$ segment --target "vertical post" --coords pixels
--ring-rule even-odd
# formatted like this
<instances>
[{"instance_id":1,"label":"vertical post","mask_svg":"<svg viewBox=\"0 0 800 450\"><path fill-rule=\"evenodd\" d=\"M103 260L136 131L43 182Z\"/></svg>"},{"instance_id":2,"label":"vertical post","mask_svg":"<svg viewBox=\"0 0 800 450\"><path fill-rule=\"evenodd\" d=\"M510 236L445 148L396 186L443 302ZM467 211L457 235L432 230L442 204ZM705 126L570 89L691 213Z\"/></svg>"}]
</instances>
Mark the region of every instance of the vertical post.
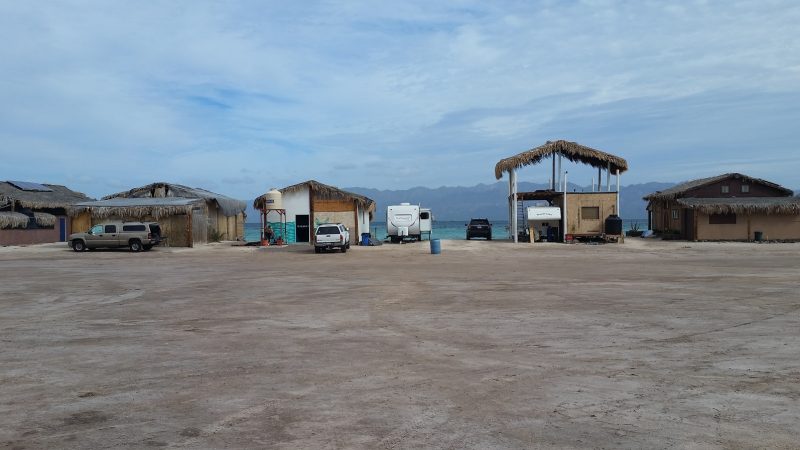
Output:
<instances>
[{"instance_id":1,"label":"vertical post","mask_svg":"<svg viewBox=\"0 0 800 450\"><path fill-rule=\"evenodd\" d=\"M616 169L616 185L617 183L616 192L616 213L621 219L620 204L620 176L619 169Z\"/></svg>"},{"instance_id":2,"label":"vertical post","mask_svg":"<svg viewBox=\"0 0 800 450\"><path fill-rule=\"evenodd\" d=\"M599 166L598 169L598 182L597 191L600 192L602 191L602 170Z\"/></svg>"},{"instance_id":3,"label":"vertical post","mask_svg":"<svg viewBox=\"0 0 800 450\"><path fill-rule=\"evenodd\" d=\"M607 164L606 183L606 187L608 192L610 192L610 184L611 170L611 166L609 161Z\"/></svg>"},{"instance_id":4,"label":"vertical post","mask_svg":"<svg viewBox=\"0 0 800 450\"><path fill-rule=\"evenodd\" d=\"M518 242L517 208L517 185L516 170L511 170L512 197L513 205L512 209L513 223L512 227L513 235L513 242L516 243Z\"/></svg>"},{"instance_id":5,"label":"vertical post","mask_svg":"<svg viewBox=\"0 0 800 450\"><path fill-rule=\"evenodd\" d=\"M558 184L560 187L562 176L561 178L562 172L562 156L559 152L558 157Z\"/></svg>"},{"instance_id":6,"label":"vertical post","mask_svg":"<svg viewBox=\"0 0 800 450\"><path fill-rule=\"evenodd\" d=\"M568 222L567 205L567 191L566 187L567 183L567 176L568 172L564 172L564 178L563 201L563 223L562 238L562 242L566 242L566 238Z\"/></svg>"},{"instance_id":7,"label":"vertical post","mask_svg":"<svg viewBox=\"0 0 800 450\"><path fill-rule=\"evenodd\" d=\"M592 185L591 190L592 188L591 192L596 192L595 187L595 180L593 176L592 179Z\"/></svg>"},{"instance_id":8,"label":"vertical post","mask_svg":"<svg viewBox=\"0 0 800 450\"><path fill-rule=\"evenodd\" d=\"M550 187L551 191L556 189L556 183L556 154L554 153L551 155L552 159L552 175L551 180Z\"/></svg>"},{"instance_id":9,"label":"vertical post","mask_svg":"<svg viewBox=\"0 0 800 450\"><path fill-rule=\"evenodd\" d=\"M513 184L512 171L509 171L509 181L508 198L507 196L508 204L508 212L509 224L508 228L509 238L513 240L512 229L512 223L514 222L513 213L514 215L513 192Z\"/></svg>"}]
</instances>

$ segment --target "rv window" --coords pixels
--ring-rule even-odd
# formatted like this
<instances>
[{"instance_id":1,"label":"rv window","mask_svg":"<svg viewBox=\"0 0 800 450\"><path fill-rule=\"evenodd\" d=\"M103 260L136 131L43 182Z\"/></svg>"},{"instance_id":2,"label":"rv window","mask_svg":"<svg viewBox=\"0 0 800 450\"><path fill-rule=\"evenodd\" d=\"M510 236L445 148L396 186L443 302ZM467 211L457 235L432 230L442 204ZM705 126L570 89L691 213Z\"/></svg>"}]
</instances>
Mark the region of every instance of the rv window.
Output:
<instances>
[{"instance_id":1,"label":"rv window","mask_svg":"<svg viewBox=\"0 0 800 450\"><path fill-rule=\"evenodd\" d=\"M599 220L600 216L599 207L581 207L581 218L584 219Z\"/></svg>"},{"instance_id":2,"label":"rv window","mask_svg":"<svg viewBox=\"0 0 800 450\"><path fill-rule=\"evenodd\" d=\"M420 218L424 220L425 220L429 219L430 215L429 212L421 212L420 214Z\"/></svg>"}]
</instances>

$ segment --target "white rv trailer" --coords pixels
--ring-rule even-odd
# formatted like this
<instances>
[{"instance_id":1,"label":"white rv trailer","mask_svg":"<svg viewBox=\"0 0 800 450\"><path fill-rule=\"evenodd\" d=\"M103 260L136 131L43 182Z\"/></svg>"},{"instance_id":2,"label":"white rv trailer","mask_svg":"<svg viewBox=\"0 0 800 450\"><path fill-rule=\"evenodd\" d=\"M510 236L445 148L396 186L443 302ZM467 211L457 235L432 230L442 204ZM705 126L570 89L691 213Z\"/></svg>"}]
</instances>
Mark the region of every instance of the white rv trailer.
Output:
<instances>
[{"instance_id":1,"label":"white rv trailer","mask_svg":"<svg viewBox=\"0 0 800 450\"><path fill-rule=\"evenodd\" d=\"M409 203L402 203L398 205L387 206L387 220L386 218L387 234L392 242L399 242L405 238L412 238L421 239L420 218L420 209L419 205L412 205Z\"/></svg>"}]
</instances>

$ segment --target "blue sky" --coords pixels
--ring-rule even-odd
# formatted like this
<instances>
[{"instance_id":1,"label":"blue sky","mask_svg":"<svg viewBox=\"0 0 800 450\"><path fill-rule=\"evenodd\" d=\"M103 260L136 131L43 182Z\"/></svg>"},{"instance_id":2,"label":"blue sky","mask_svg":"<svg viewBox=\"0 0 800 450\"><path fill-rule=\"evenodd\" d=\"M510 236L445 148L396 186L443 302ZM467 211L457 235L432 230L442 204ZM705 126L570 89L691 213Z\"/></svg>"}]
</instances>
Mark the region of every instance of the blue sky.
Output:
<instances>
[{"instance_id":1,"label":"blue sky","mask_svg":"<svg viewBox=\"0 0 800 450\"><path fill-rule=\"evenodd\" d=\"M249 200L267 190L314 178L328 184L389 189L466 185L494 182L493 167L498 160L555 139L571 140L622 156L632 166L622 182L679 181L735 170L800 188L800 3L795 1L584 1L328 2L203 1L165 2L52 1L0 3L0 179L18 179L63 184L97 197L156 181L178 182ZM585 185L591 183L591 171L570 165L570 180ZM521 180L547 181L547 167L523 169Z\"/></svg>"}]
</instances>

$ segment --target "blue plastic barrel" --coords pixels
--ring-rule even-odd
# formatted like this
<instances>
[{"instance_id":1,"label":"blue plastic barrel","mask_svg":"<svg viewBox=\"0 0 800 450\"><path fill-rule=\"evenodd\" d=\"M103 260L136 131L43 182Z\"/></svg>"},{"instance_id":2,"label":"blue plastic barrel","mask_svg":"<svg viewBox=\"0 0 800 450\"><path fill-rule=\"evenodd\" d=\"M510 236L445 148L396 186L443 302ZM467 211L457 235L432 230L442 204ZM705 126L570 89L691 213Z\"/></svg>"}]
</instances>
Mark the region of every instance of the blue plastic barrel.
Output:
<instances>
[{"instance_id":1,"label":"blue plastic barrel","mask_svg":"<svg viewBox=\"0 0 800 450\"><path fill-rule=\"evenodd\" d=\"M441 252L441 244L440 239L432 239L431 238L430 243L431 254L440 254Z\"/></svg>"},{"instance_id":2,"label":"blue plastic barrel","mask_svg":"<svg viewBox=\"0 0 800 450\"><path fill-rule=\"evenodd\" d=\"M367 246L369 245L370 233L361 233L361 245L363 246Z\"/></svg>"}]
</instances>

